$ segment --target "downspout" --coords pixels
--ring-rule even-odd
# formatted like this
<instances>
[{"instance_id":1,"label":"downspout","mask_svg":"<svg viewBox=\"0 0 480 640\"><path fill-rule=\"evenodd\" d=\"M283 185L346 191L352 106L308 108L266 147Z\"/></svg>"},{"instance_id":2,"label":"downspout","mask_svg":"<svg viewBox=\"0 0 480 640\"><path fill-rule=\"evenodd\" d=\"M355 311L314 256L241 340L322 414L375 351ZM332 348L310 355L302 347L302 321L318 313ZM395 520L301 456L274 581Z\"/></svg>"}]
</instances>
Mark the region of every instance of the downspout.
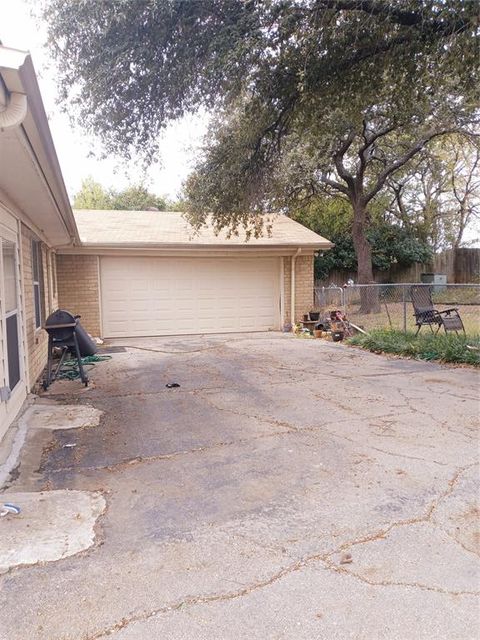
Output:
<instances>
[{"instance_id":1,"label":"downspout","mask_svg":"<svg viewBox=\"0 0 480 640\"><path fill-rule=\"evenodd\" d=\"M295 276L295 271L296 259L300 254L302 250L301 248L298 248L295 254L291 258L291 318L291 324L294 325L295 323L295 291L296 287Z\"/></svg>"},{"instance_id":2,"label":"downspout","mask_svg":"<svg viewBox=\"0 0 480 640\"><path fill-rule=\"evenodd\" d=\"M25 94L17 93L14 92L9 94L1 78L0 79L0 131L18 126L22 123L27 113L27 98Z\"/></svg>"}]
</instances>

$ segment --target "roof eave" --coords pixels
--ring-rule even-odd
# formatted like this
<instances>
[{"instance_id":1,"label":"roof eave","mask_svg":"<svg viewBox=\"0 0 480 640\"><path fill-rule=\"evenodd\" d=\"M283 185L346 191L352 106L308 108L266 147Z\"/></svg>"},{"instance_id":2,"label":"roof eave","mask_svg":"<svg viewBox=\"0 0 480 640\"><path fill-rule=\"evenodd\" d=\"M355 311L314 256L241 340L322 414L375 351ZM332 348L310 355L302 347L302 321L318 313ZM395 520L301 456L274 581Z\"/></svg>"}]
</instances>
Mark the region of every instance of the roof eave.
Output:
<instances>
[{"instance_id":1,"label":"roof eave","mask_svg":"<svg viewBox=\"0 0 480 640\"><path fill-rule=\"evenodd\" d=\"M168 243L83 243L77 246L71 247L67 246L59 248L59 253L66 254L109 254L117 252L131 253L184 254L206 255L213 254L227 255L232 254L269 254L289 256L295 254L300 247L302 252L312 254L318 251L325 251L331 249L333 245L329 242L321 243L291 243L256 245L216 244Z\"/></svg>"},{"instance_id":2,"label":"roof eave","mask_svg":"<svg viewBox=\"0 0 480 640\"><path fill-rule=\"evenodd\" d=\"M37 163L53 202L51 213L52 219L52 224L60 222L65 231L65 241L73 243L81 243L58 160L30 54L20 51L2 47L0 51L0 73L8 90L12 92L21 92L27 95L28 107L28 113L20 128L28 143L33 160Z\"/></svg>"}]
</instances>

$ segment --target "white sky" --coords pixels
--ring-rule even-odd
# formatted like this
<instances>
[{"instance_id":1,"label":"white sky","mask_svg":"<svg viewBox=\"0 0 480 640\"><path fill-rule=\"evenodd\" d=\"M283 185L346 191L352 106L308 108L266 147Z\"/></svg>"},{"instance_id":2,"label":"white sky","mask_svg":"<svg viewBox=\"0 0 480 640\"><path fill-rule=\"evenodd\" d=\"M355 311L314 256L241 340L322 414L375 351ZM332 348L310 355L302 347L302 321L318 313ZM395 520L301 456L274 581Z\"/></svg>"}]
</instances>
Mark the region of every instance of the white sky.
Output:
<instances>
[{"instance_id":1,"label":"white sky","mask_svg":"<svg viewBox=\"0 0 480 640\"><path fill-rule=\"evenodd\" d=\"M41 92L67 190L71 198L78 190L82 180L89 175L107 187L123 188L127 185L145 180L147 187L155 193L173 198L177 196L183 182L193 166L196 154L206 130L208 120L205 114L186 118L168 127L162 137L160 164L153 165L146 175L139 170L134 162L129 164L114 158L100 159L90 156L95 147L95 140L86 139L80 128L73 128L68 118L56 103L57 91L54 68L48 64L48 52L43 45L46 39L46 27L31 16L28 0L0 0L0 39L5 46L30 51L36 71Z\"/></svg>"}]
</instances>

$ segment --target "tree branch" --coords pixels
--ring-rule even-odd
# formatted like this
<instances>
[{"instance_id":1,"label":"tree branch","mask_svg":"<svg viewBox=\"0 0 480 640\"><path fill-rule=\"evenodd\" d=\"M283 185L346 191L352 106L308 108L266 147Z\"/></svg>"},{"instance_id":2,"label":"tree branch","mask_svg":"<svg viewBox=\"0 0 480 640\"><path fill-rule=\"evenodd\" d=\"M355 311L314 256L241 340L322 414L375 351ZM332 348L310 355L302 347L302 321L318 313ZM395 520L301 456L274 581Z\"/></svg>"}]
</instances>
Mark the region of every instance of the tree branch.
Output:
<instances>
[{"instance_id":1,"label":"tree branch","mask_svg":"<svg viewBox=\"0 0 480 640\"><path fill-rule=\"evenodd\" d=\"M348 196L350 195L350 191L348 188L337 181L333 180L329 178L325 175L324 174L320 176L319 180L324 184L331 187L336 190Z\"/></svg>"},{"instance_id":2,"label":"tree branch","mask_svg":"<svg viewBox=\"0 0 480 640\"><path fill-rule=\"evenodd\" d=\"M316 4L316 8L333 9L337 11L358 11L366 13L370 15L381 16L398 25L410 27L420 25L426 25L425 17L422 11L409 11L394 7L391 2L380 2L377 0L318 0ZM427 22L434 32L443 33L444 34L463 31L470 26L470 21L456 18L453 20L444 20L438 13L437 16Z\"/></svg>"},{"instance_id":3,"label":"tree branch","mask_svg":"<svg viewBox=\"0 0 480 640\"><path fill-rule=\"evenodd\" d=\"M352 192L355 188L355 181L353 175L349 172L347 170L343 163L343 157L350 147L355 137L355 131L352 129L344 141L340 145L333 155L334 162L337 172L340 177L347 185Z\"/></svg>"},{"instance_id":4,"label":"tree branch","mask_svg":"<svg viewBox=\"0 0 480 640\"><path fill-rule=\"evenodd\" d=\"M389 164L380 174L377 179L374 187L364 196L365 205L379 192L384 185L388 177L403 166L425 147L425 145L433 139L437 137L451 133L458 132L455 128L450 130L432 131L427 134L420 139L413 145L401 156Z\"/></svg>"}]
</instances>

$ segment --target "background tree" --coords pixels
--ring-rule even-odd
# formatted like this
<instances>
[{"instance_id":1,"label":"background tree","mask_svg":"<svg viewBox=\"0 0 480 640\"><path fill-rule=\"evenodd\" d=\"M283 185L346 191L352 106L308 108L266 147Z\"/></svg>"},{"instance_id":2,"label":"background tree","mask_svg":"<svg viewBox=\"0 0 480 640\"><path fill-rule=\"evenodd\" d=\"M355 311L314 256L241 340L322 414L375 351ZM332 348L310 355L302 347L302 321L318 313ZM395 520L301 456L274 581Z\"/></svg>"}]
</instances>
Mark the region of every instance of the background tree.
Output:
<instances>
[{"instance_id":1,"label":"background tree","mask_svg":"<svg viewBox=\"0 0 480 640\"><path fill-rule=\"evenodd\" d=\"M162 0L134 0L66 3L61 0L44 0L44 14L49 24L49 41L59 61L64 97L70 95L84 126L100 134L108 150L130 153L134 148L149 156L157 149L158 134L166 122L202 105L215 109L217 114L204 156L188 185L192 221L200 226L212 211L217 228L242 224L252 232L261 233L261 211L278 210L297 199L303 202L324 190L346 196L353 210L352 232L360 282L372 281L372 250L367 234L371 219L369 207L385 187L387 180L414 158L431 140L453 131L472 132L479 95L478 34L478 0L204 0L197 2ZM282 174L287 167L296 178L286 189Z\"/></svg>"},{"instance_id":2,"label":"background tree","mask_svg":"<svg viewBox=\"0 0 480 640\"><path fill-rule=\"evenodd\" d=\"M91 177L87 177L82 183L80 190L74 197L73 207L77 209L96 209L139 210L141 211L154 208L160 211L170 210L169 204L175 207L174 203L168 203L164 197L158 196L148 191L144 185L133 185L121 190L107 189L97 182Z\"/></svg>"},{"instance_id":3,"label":"background tree","mask_svg":"<svg viewBox=\"0 0 480 640\"><path fill-rule=\"evenodd\" d=\"M133 185L119 191L112 191L112 208L120 210L137 210L141 211L153 208L163 211L167 210L168 208L166 199L149 192L145 186L141 185Z\"/></svg>"},{"instance_id":4,"label":"background tree","mask_svg":"<svg viewBox=\"0 0 480 640\"><path fill-rule=\"evenodd\" d=\"M335 245L333 249L316 256L314 265L315 279L326 280L332 270L357 271L357 262L352 237L350 232L353 214L348 202L341 198L324 196L312 201L301 211L295 212L295 219L318 233L325 233ZM376 202L372 210L372 221L367 233L372 249L372 263L375 270L388 271L392 266L399 265L407 267L415 263L426 263L432 258L433 252L430 244L417 237L415 230L402 225L394 219L393 221L385 218L385 210L388 203L386 197Z\"/></svg>"},{"instance_id":5,"label":"background tree","mask_svg":"<svg viewBox=\"0 0 480 640\"><path fill-rule=\"evenodd\" d=\"M73 202L73 208L80 209L90 209L94 210L99 209L111 209L111 193L90 176L85 179L82 182L79 192L75 194Z\"/></svg>"},{"instance_id":6,"label":"background tree","mask_svg":"<svg viewBox=\"0 0 480 640\"><path fill-rule=\"evenodd\" d=\"M423 151L419 156L414 166L392 178L389 183L393 196L387 209L391 216L423 240L429 242L435 251L443 249L458 249L463 243L466 229L480 219L480 146L477 140L470 141L454 136L447 136Z\"/></svg>"}]
</instances>

